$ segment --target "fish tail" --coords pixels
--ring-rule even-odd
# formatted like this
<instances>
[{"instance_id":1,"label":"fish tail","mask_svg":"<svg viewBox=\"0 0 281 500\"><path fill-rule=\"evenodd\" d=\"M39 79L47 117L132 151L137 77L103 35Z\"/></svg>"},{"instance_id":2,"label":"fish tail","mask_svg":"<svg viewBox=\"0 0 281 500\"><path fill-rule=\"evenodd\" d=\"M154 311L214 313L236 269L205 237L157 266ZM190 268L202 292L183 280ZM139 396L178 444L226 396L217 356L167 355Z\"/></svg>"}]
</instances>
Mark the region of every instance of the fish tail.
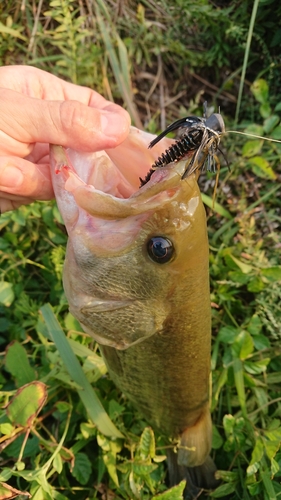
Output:
<instances>
[{"instance_id":1,"label":"fish tail","mask_svg":"<svg viewBox=\"0 0 281 500\"><path fill-rule=\"evenodd\" d=\"M219 481L215 478L216 466L214 462L210 456L208 456L203 464L195 467L188 467L178 464L177 455L171 448L167 452L167 457L170 486L174 486L184 479L186 480L186 486L184 492L184 500L193 500L198 498L204 490L208 490L216 488L219 484Z\"/></svg>"},{"instance_id":2,"label":"fish tail","mask_svg":"<svg viewBox=\"0 0 281 500\"><path fill-rule=\"evenodd\" d=\"M178 464L188 467L192 467L202 465L209 454L211 449L212 437L212 424L210 412L207 405L194 426L189 427L181 434L180 443L178 449Z\"/></svg>"},{"instance_id":3,"label":"fish tail","mask_svg":"<svg viewBox=\"0 0 281 500\"><path fill-rule=\"evenodd\" d=\"M185 500L198 498L203 489L212 489L218 486L218 482L215 477L216 468L215 464L209 455L211 449L212 433L212 425L210 411L207 405L194 426L188 428L182 433L177 452L170 449L167 454L169 475L171 486L177 484L184 479L186 480L186 486L184 496Z\"/></svg>"}]
</instances>

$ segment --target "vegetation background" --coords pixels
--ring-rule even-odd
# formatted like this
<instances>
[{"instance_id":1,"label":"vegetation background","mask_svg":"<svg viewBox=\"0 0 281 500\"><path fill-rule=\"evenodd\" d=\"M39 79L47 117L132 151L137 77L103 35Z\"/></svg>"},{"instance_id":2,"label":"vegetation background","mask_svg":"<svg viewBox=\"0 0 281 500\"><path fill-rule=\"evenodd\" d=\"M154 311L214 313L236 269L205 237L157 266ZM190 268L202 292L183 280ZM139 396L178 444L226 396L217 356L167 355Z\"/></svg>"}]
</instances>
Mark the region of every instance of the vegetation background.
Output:
<instances>
[{"instance_id":1,"label":"vegetation background","mask_svg":"<svg viewBox=\"0 0 281 500\"><path fill-rule=\"evenodd\" d=\"M29 492L34 500L149 499L177 500L182 498L183 484L167 491L165 454L160 435L154 433L110 381L96 347L69 313L61 282L66 240L66 235L55 203L36 203L0 217L0 341L1 345L0 476L0 498L26 498ZM160 0L52 0L2 0L0 7L0 65L27 64L36 66L73 82L89 86L126 107L135 125L157 133L175 119L191 114L202 115L203 101L208 100L209 111L220 109L228 130L244 131L277 140L281 140L281 58L281 4L276 0ZM214 426L213 455L219 470L220 486L206 497L237 499L275 499L281 496L281 346L281 298L280 231L281 211L280 190L280 143L227 133L223 140L223 149L230 165L229 172L222 159L216 211L207 208L210 246L211 297L213 309L213 381L212 414ZM214 178L208 175L201 179L203 199L210 207ZM83 370L74 362L72 351L78 356Z\"/></svg>"}]
</instances>

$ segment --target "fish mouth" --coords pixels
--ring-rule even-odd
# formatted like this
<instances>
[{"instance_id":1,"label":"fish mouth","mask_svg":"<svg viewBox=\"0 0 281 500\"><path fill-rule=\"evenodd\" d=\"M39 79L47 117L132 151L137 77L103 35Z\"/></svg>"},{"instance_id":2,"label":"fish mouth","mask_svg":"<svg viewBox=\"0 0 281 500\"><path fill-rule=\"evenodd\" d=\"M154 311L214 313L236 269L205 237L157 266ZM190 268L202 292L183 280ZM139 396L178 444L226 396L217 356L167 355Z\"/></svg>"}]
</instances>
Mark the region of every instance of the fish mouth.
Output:
<instances>
[{"instance_id":1,"label":"fish mouth","mask_svg":"<svg viewBox=\"0 0 281 500\"><path fill-rule=\"evenodd\" d=\"M144 186L140 187L140 178L145 176L150 169L155 159L172 141L166 138L152 152L148 148L152 135L132 127L129 136L121 145L113 149L89 154L75 151L54 145L50 145L50 155L54 188L59 207L61 211L67 227L74 224L79 215L79 209L85 211L88 215L106 220L122 219L143 214L169 202L181 186L181 178L188 162L188 157L183 160L155 170L150 179Z\"/></svg>"}]
</instances>

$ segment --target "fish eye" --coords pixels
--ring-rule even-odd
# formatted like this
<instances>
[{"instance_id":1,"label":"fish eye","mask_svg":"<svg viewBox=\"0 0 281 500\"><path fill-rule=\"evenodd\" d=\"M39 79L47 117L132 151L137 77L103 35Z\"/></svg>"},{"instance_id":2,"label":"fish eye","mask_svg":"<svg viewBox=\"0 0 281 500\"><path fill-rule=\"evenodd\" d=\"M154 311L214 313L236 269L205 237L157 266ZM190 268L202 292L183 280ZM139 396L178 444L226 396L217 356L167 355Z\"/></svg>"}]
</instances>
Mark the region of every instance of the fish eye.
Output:
<instances>
[{"instance_id":1,"label":"fish eye","mask_svg":"<svg viewBox=\"0 0 281 500\"><path fill-rule=\"evenodd\" d=\"M163 264L171 260L174 254L175 249L172 242L168 238L160 236L156 236L149 239L147 243L147 249L149 257L156 263Z\"/></svg>"}]
</instances>

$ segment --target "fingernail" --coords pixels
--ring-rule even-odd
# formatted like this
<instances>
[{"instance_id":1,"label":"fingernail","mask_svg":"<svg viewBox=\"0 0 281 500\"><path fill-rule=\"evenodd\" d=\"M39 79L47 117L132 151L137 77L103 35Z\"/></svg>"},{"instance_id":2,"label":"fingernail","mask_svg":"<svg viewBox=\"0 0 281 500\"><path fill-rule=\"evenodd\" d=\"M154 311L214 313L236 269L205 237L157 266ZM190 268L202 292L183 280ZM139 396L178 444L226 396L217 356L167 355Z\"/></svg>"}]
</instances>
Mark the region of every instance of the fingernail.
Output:
<instances>
[{"instance_id":1,"label":"fingernail","mask_svg":"<svg viewBox=\"0 0 281 500\"><path fill-rule=\"evenodd\" d=\"M101 116L101 130L105 135L110 136L120 135L127 127L128 129L128 125L124 119L123 116L116 113L102 113Z\"/></svg>"},{"instance_id":2,"label":"fingernail","mask_svg":"<svg viewBox=\"0 0 281 500\"><path fill-rule=\"evenodd\" d=\"M0 174L0 186L3 188L8 188L19 187L23 182L24 178L21 170L13 166L7 166Z\"/></svg>"}]
</instances>

